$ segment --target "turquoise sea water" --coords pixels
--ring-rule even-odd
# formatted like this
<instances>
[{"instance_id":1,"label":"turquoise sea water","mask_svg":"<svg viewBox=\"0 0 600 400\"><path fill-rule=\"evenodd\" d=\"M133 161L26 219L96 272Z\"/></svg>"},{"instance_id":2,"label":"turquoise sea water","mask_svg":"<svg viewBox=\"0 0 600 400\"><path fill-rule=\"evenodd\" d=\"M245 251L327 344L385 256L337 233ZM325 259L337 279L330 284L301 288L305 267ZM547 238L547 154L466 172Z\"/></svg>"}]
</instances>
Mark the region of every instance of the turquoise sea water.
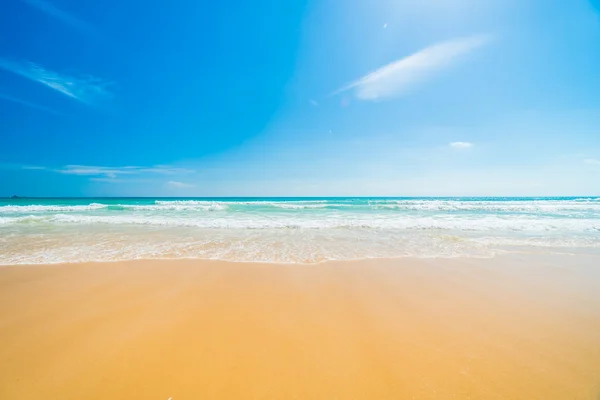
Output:
<instances>
[{"instance_id":1,"label":"turquoise sea water","mask_svg":"<svg viewBox=\"0 0 600 400\"><path fill-rule=\"evenodd\" d=\"M387 257L491 257L501 252L600 252L600 197L565 197L557 198L100 198L54 199L0 199L0 264L27 264L90 261L103 261L151 258L193 258L274 262L311 263L320 261Z\"/></svg>"}]
</instances>

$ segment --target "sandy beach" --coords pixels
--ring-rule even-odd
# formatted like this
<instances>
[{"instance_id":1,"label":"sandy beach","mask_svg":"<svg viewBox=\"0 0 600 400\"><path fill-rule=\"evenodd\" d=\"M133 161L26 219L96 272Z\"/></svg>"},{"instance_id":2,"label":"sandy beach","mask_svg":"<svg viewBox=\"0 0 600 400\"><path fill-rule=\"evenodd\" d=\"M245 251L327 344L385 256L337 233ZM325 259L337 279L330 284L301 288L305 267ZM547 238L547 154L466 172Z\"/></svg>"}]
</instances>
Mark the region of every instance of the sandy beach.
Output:
<instances>
[{"instance_id":1,"label":"sandy beach","mask_svg":"<svg viewBox=\"0 0 600 400\"><path fill-rule=\"evenodd\" d=\"M411 259L335 262L313 265L288 265L188 260L0 267L0 398L9 399L349 399L597 399L600 394L600 274L597 256L515 256L490 259Z\"/></svg>"}]
</instances>

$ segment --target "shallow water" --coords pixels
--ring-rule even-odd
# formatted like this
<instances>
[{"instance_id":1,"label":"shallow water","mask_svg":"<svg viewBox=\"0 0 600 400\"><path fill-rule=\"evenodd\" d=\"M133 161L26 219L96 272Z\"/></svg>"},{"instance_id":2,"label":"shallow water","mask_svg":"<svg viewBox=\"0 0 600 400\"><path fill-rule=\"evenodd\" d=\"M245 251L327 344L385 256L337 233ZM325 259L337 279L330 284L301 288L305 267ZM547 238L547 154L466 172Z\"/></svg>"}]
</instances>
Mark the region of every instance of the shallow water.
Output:
<instances>
[{"instance_id":1,"label":"shallow water","mask_svg":"<svg viewBox=\"0 0 600 400\"><path fill-rule=\"evenodd\" d=\"M330 260L407 257L489 257L506 252L600 252L600 198L591 197L565 198L309 198L93 198L71 199L0 199L0 264L29 264L92 261L106 261L148 258L195 258L240 261L308 263Z\"/></svg>"}]
</instances>

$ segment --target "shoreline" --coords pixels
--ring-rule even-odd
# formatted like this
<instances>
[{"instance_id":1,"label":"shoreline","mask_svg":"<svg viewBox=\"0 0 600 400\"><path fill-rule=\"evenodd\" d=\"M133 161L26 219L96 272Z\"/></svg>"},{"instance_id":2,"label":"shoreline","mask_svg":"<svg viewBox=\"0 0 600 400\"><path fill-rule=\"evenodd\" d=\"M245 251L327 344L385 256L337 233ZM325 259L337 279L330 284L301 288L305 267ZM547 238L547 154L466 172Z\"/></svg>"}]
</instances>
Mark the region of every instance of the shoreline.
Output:
<instances>
[{"instance_id":1,"label":"shoreline","mask_svg":"<svg viewBox=\"0 0 600 400\"><path fill-rule=\"evenodd\" d=\"M385 262L403 262L435 260L466 260L472 259L481 260L487 260L499 257L505 257L509 255L508 252L505 254L498 254L490 256L466 256L462 255L451 257L419 257L415 256L358 258L354 259L334 259L315 262L296 262L264 261L243 260L211 259L193 257L177 258L142 258L138 259L106 260L78 261L66 262L31 263L15 264L0 264L0 268L33 267L56 266L71 266L84 265L123 264L152 262L175 262L223 263L258 265L262 264L272 266L283 266L287 267L296 266L303 267L318 266L339 263L349 263L374 262L378 261ZM521 253L511 252L510 255L516 255ZM558 255L569 255L567 253Z\"/></svg>"},{"instance_id":2,"label":"shoreline","mask_svg":"<svg viewBox=\"0 0 600 400\"><path fill-rule=\"evenodd\" d=\"M525 257L537 258L554 257L600 257L600 249L592 248L566 248L559 251L541 247L529 246L529 250L515 249L495 249L496 253L489 255L466 255L462 254L454 256L412 256L384 257L368 257L341 259L331 259L313 262L298 262L239 260L235 260L215 258L186 257L174 258L150 258L95 260L46 262L34 263L0 264L1 268L57 266L74 266L86 264L122 264L149 262L185 262L247 264L253 265L260 264L275 266L279 265L287 267L295 266L302 267L318 266L339 263L384 262L419 262L423 261L442 262L457 260L498 260Z\"/></svg>"},{"instance_id":3,"label":"shoreline","mask_svg":"<svg viewBox=\"0 0 600 400\"><path fill-rule=\"evenodd\" d=\"M494 398L595 399L600 392L600 275L595 256L512 257L488 259L380 259L353 261L335 261L290 268L293 264L240 263L196 260L138 260L126 262L37 265L0 268L0 360L0 397L13 399L200 398L238 399L325 398L386 399L409 398Z\"/></svg>"},{"instance_id":4,"label":"shoreline","mask_svg":"<svg viewBox=\"0 0 600 400\"><path fill-rule=\"evenodd\" d=\"M318 200L303 200L295 198L218 201L179 199L52 199L41 201L9 202L0 206L0 229L4 235L0 247L0 264L48 263L131 260L136 259L178 259L189 258L278 263L316 264L328 260L380 259L405 257L416 258L492 257L506 250L541 252L551 251L570 252L600 252L600 201L596 198L475 198L458 197L441 199L398 198L333 198Z\"/></svg>"}]
</instances>

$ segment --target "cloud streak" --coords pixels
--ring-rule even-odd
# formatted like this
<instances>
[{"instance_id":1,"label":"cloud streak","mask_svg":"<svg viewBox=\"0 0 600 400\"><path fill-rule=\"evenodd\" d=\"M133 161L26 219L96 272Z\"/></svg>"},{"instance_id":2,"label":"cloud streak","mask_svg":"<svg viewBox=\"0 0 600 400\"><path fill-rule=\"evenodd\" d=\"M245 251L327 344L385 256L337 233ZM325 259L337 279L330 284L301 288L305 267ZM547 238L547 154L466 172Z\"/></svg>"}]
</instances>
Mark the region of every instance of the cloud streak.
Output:
<instances>
[{"instance_id":1,"label":"cloud streak","mask_svg":"<svg viewBox=\"0 0 600 400\"><path fill-rule=\"evenodd\" d=\"M374 101L387 99L404 95L417 85L431 78L439 71L450 66L459 58L490 42L490 37L486 35L476 35L443 42L435 44L409 56L398 60L384 66L355 81L350 83L334 92L334 95L353 89L356 97L361 100Z\"/></svg>"},{"instance_id":2,"label":"cloud streak","mask_svg":"<svg viewBox=\"0 0 600 400\"><path fill-rule=\"evenodd\" d=\"M60 9L50 2L45 0L24 0L24 2L53 18L58 20L65 24L90 34L95 34L95 30L87 23L74 15Z\"/></svg>"},{"instance_id":3,"label":"cloud streak","mask_svg":"<svg viewBox=\"0 0 600 400\"><path fill-rule=\"evenodd\" d=\"M57 115L64 115L52 109L36 104L27 101L8 95L4 93L0 92L0 99L18 104L34 109L50 113Z\"/></svg>"},{"instance_id":4,"label":"cloud streak","mask_svg":"<svg viewBox=\"0 0 600 400\"><path fill-rule=\"evenodd\" d=\"M174 188L182 189L183 188L191 188L196 187L194 186L196 185L187 183L176 181L168 181L167 184L167 186Z\"/></svg>"},{"instance_id":5,"label":"cloud streak","mask_svg":"<svg viewBox=\"0 0 600 400\"><path fill-rule=\"evenodd\" d=\"M89 105L93 105L104 100L110 99L112 96L108 89L110 82L91 76L87 76L77 77L59 73L48 70L41 66L32 62L26 62L9 60L0 58L0 68L1 68L46 86L76 100Z\"/></svg>"},{"instance_id":6,"label":"cloud streak","mask_svg":"<svg viewBox=\"0 0 600 400\"><path fill-rule=\"evenodd\" d=\"M196 172L193 170L165 165L158 165L149 167L135 166L112 167L100 166L72 165L67 165L61 168L52 170L55 172L68 175L74 175L95 177L95 180L100 180L97 178L114 179L120 176L147 174L148 173L152 174L171 175L190 173Z\"/></svg>"},{"instance_id":7,"label":"cloud streak","mask_svg":"<svg viewBox=\"0 0 600 400\"><path fill-rule=\"evenodd\" d=\"M451 147L457 149L468 149L474 147L474 144L469 142L453 142L448 145Z\"/></svg>"}]
</instances>

